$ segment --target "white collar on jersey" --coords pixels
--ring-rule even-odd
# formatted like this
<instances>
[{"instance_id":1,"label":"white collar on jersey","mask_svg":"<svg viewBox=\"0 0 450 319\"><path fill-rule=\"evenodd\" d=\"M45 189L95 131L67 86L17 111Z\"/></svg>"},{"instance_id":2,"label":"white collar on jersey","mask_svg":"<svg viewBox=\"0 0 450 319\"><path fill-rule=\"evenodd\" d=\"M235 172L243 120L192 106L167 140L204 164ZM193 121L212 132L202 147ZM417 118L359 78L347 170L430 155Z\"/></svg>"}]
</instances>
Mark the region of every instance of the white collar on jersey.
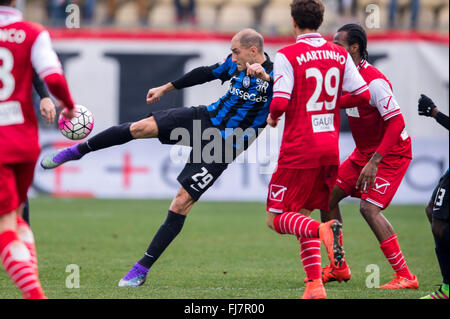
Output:
<instances>
[{"instance_id":1,"label":"white collar on jersey","mask_svg":"<svg viewBox=\"0 0 450 319\"><path fill-rule=\"evenodd\" d=\"M22 12L17 9L11 7L5 6L0 6L0 26L3 26L11 24L22 20L23 19Z\"/></svg>"},{"instance_id":2,"label":"white collar on jersey","mask_svg":"<svg viewBox=\"0 0 450 319\"><path fill-rule=\"evenodd\" d=\"M322 38L322 36L318 33L305 33L307 34L302 34L297 37L297 42L304 39L309 38Z\"/></svg>"},{"instance_id":3,"label":"white collar on jersey","mask_svg":"<svg viewBox=\"0 0 450 319\"><path fill-rule=\"evenodd\" d=\"M358 65L357 66L357 70L360 70L361 68L366 66L367 62L365 59L362 59Z\"/></svg>"}]
</instances>

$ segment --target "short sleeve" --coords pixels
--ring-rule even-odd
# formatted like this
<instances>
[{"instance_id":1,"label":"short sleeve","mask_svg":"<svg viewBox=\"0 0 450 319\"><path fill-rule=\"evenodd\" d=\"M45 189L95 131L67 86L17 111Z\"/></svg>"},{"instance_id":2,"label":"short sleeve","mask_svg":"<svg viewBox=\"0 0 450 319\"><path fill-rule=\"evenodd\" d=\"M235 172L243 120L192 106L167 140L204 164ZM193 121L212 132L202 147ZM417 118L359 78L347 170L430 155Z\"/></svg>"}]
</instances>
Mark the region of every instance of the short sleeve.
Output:
<instances>
[{"instance_id":1,"label":"short sleeve","mask_svg":"<svg viewBox=\"0 0 450 319\"><path fill-rule=\"evenodd\" d=\"M278 52L275 57L274 62L273 73L274 83L273 88L274 92L273 97L278 97L285 98L290 100L294 85L294 73L293 68L291 64L287 58L283 53Z\"/></svg>"},{"instance_id":2,"label":"short sleeve","mask_svg":"<svg viewBox=\"0 0 450 319\"><path fill-rule=\"evenodd\" d=\"M371 93L371 97L370 104L378 109L380 114L385 121L397 115L401 114L401 110L399 105L396 100L389 84L386 80L379 78L371 81L369 85L369 89Z\"/></svg>"},{"instance_id":3,"label":"short sleeve","mask_svg":"<svg viewBox=\"0 0 450 319\"><path fill-rule=\"evenodd\" d=\"M360 74L353 61L350 55L348 53L344 73L343 83L342 86L342 90L349 93L353 95L357 95L363 92L368 89L367 84Z\"/></svg>"},{"instance_id":4,"label":"short sleeve","mask_svg":"<svg viewBox=\"0 0 450 319\"><path fill-rule=\"evenodd\" d=\"M63 73L61 64L58 57L53 49L52 45L48 31L42 31L38 36L34 42L32 46L31 53L31 60L33 67L38 75L43 78L50 74L57 73L61 74Z\"/></svg>"}]
</instances>

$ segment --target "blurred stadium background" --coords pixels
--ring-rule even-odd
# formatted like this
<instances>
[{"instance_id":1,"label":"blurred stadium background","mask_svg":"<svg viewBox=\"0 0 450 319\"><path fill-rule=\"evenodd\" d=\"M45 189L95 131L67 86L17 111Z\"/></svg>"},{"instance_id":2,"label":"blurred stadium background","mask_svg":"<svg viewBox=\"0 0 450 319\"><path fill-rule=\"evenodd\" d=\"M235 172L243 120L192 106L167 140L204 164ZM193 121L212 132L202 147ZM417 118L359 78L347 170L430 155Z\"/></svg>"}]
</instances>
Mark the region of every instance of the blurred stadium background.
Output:
<instances>
[{"instance_id":1,"label":"blurred stadium background","mask_svg":"<svg viewBox=\"0 0 450 319\"><path fill-rule=\"evenodd\" d=\"M248 151L248 157L258 160L232 164L195 208L182 236L152 270L155 279L141 291L118 291L112 289L140 255L164 218L169 202L179 187L176 177L183 165L182 161L172 161L177 151L156 141L138 141L86 156L82 161L69 163L52 171L44 171L38 165L31 193L31 221L36 235L44 288L52 298L204 298L298 298L303 278L299 271L298 248L294 241L269 232L264 224L264 203L271 171L276 161L283 125L263 136ZM213 64L225 58L230 53L229 42L234 32L251 26L264 34L266 51L272 58L278 49L292 42L289 0L195 0L195 9L181 16L174 0L125 1L103 0L67 1L19 0L18 4L27 19L41 23L48 27L76 102L90 108L95 118L94 134L112 125L140 119L154 109L200 105L212 103L227 90L227 85L220 86L218 82L171 93L154 106L145 105L146 90L175 79L194 67ZM390 79L407 123L407 129L413 140L413 161L389 211L389 218L399 234L400 243L407 259L424 286L419 292L372 292L365 288L365 266L371 263L382 265L383 281L387 281L390 269L358 212L357 204L349 203L344 207L345 241L355 278L345 287L331 285L330 298L418 298L440 281L431 234L423 211L439 178L449 166L448 132L432 119L417 116L417 101L421 93L429 95L444 113L449 114L449 1L442 0L324 0L326 11L324 23L319 31L329 39L341 25L351 22L361 23L368 31L370 61ZM44 153L73 144L59 133L56 127L41 123L41 142ZM65 289L65 268L70 262L83 267L81 291ZM341 144L342 160L353 150L354 145L343 113ZM13 289L4 274L0 275L1 289L0 297L14 297ZM79 27L74 19L79 8L81 21ZM264 255L268 250L275 254L270 260ZM277 274L268 271L267 267L280 270ZM181 264L187 267L181 271L176 266ZM190 1L180 0L185 5Z\"/></svg>"},{"instance_id":2,"label":"blurred stadium background","mask_svg":"<svg viewBox=\"0 0 450 319\"><path fill-rule=\"evenodd\" d=\"M79 4L83 14L82 25L89 27L108 27L133 28L148 27L154 29L167 29L172 30L182 28L204 29L221 32L226 31L235 31L245 27L254 27L267 34L289 34L291 30L289 15L289 8L290 0L75 0L71 1L63 0L19 0L19 4L24 11L27 19L39 22L48 26L64 24L64 13L66 6L70 3ZM444 33L448 32L449 20L449 2L444 0L324 0L327 10L322 32L326 33L335 31L338 26L349 21L360 21L365 19L367 6L374 3L380 7L383 29L390 28L429 30L437 30ZM181 12L185 12L188 16L183 21ZM176 10L180 7L191 8L187 10Z\"/></svg>"}]
</instances>

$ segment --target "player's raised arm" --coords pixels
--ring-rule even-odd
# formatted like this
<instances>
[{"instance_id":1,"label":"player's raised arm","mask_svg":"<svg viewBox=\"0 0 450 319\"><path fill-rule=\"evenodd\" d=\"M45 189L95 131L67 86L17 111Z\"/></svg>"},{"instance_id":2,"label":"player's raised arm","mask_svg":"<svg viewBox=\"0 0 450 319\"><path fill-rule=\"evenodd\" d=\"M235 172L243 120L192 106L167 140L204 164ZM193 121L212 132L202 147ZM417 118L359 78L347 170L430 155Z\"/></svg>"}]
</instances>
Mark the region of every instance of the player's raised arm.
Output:
<instances>
[{"instance_id":1,"label":"player's raised arm","mask_svg":"<svg viewBox=\"0 0 450 319\"><path fill-rule=\"evenodd\" d=\"M231 55L222 63L217 63L210 66L204 66L198 67L185 74L180 78L159 87L150 89L147 94L146 100L148 105L159 101L161 97L173 90L177 89L177 90L198 85L218 79L222 80L223 83L231 78L229 71L232 66Z\"/></svg>"},{"instance_id":2,"label":"player's raised arm","mask_svg":"<svg viewBox=\"0 0 450 319\"><path fill-rule=\"evenodd\" d=\"M447 129L448 131L450 122L448 116L440 112L439 110L431 99L427 96L421 93L421 97L418 102L418 111L419 115L431 117L435 118L437 122Z\"/></svg>"},{"instance_id":3,"label":"player's raised arm","mask_svg":"<svg viewBox=\"0 0 450 319\"><path fill-rule=\"evenodd\" d=\"M73 116L74 103L69 90L68 85L59 60L55 52L52 47L50 37L48 32L44 30L39 35L34 42L31 51L31 60L34 70L38 73L39 77L45 81L49 90L63 105L66 109L63 111L66 116L70 118Z\"/></svg>"}]
</instances>

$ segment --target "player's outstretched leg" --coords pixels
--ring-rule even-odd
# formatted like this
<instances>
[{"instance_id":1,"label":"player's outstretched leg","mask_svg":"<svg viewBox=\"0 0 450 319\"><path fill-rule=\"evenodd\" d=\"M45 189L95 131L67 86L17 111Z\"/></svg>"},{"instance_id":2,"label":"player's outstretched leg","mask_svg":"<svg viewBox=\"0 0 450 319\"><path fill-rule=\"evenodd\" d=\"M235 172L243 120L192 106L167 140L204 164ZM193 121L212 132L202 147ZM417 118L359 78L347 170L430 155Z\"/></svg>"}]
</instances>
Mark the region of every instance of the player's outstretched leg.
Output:
<instances>
[{"instance_id":1,"label":"player's outstretched leg","mask_svg":"<svg viewBox=\"0 0 450 319\"><path fill-rule=\"evenodd\" d=\"M78 160L82 158L85 154L113 146L126 143L134 139L130 130L131 123L127 123L111 127L103 131L86 141L58 151L45 155L40 164L45 169L53 169L69 161Z\"/></svg>"},{"instance_id":2,"label":"player's outstretched leg","mask_svg":"<svg viewBox=\"0 0 450 319\"><path fill-rule=\"evenodd\" d=\"M53 169L69 161L81 159L84 156L79 152L78 148L78 144L72 146L46 155L41 161L40 165L45 169Z\"/></svg>"}]
</instances>

